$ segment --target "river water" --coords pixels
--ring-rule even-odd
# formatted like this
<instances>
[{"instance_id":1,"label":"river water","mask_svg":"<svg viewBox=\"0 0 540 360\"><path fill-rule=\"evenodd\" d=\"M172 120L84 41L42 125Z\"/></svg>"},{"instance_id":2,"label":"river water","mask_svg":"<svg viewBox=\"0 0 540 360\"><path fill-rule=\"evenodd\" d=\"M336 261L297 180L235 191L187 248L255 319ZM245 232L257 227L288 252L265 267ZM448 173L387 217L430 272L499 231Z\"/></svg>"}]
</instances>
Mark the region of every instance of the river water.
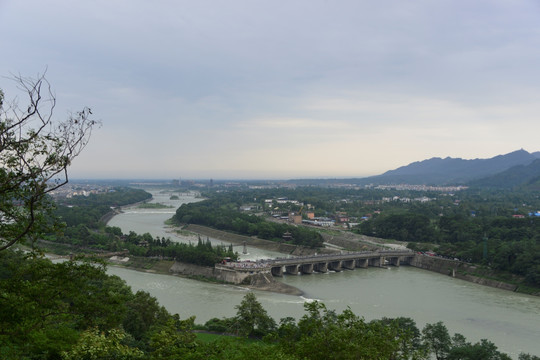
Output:
<instances>
[{"instance_id":1,"label":"river water","mask_svg":"<svg viewBox=\"0 0 540 360\"><path fill-rule=\"evenodd\" d=\"M304 315L303 306L305 301L320 300L329 308L340 312L348 307L368 320L384 317L406 316L414 319L420 329L427 323L443 321L451 333L462 333L471 343L485 338L496 344L499 349L515 358L521 351L540 356L540 298L510 292L474 284L435 273L405 266L399 267L358 269L336 273L284 276L280 281L298 288L304 292L304 296L293 296L261 291L255 292L258 299L272 317L277 321L284 317L291 316L297 319ZM206 283L180 277L140 272L118 267L109 267L109 273L120 276L135 290L147 291L172 313L177 313L183 318L194 315L197 323L203 323L214 317L220 318L234 316L236 312L235 306L239 304L248 289L238 286ZM177 200L170 200L171 193L151 191L154 197L152 201L173 206L167 209L150 209L128 208L109 222L109 226L119 226L125 233L132 231L167 237L174 241L198 241L195 237L178 236L163 225L164 221L170 218L181 204L198 200L191 194L184 194ZM282 256L282 254L248 247L243 259L255 259ZM222 243L218 240L209 239L214 243ZM244 250L239 246L238 253Z\"/></svg>"}]
</instances>

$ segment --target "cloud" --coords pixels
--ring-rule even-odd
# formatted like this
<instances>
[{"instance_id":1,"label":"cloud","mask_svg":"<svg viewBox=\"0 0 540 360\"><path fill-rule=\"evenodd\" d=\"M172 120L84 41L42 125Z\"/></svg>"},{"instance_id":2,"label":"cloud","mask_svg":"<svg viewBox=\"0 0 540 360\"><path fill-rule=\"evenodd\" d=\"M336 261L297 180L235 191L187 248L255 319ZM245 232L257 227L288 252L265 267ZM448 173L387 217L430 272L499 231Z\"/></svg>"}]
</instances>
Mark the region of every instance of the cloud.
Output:
<instances>
[{"instance_id":1,"label":"cloud","mask_svg":"<svg viewBox=\"0 0 540 360\"><path fill-rule=\"evenodd\" d=\"M273 118L266 118L244 121L236 124L237 127L244 128L275 129L289 130L298 129L302 130L319 129L330 129L343 128L347 126L346 123L339 121L325 121L306 118L297 118L275 117Z\"/></svg>"},{"instance_id":2,"label":"cloud","mask_svg":"<svg viewBox=\"0 0 540 360\"><path fill-rule=\"evenodd\" d=\"M144 173L144 177L188 175L241 176L321 174L342 175L376 172L433 156L460 156L469 158L495 155L521 148L537 151L539 79L540 41L539 5L533 1L482 0L473 2L437 1L353 1L295 0L287 2L222 1L179 1L165 0L155 3L138 0L79 2L1 0L0 31L5 34L0 61L0 76L13 72L32 76L48 66L48 77L58 95L57 115L61 118L66 110L90 106L103 125L73 168L74 174L108 174L122 176ZM8 83L1 83L9 99L12 89Z\"/></svg>"}]
</instances>

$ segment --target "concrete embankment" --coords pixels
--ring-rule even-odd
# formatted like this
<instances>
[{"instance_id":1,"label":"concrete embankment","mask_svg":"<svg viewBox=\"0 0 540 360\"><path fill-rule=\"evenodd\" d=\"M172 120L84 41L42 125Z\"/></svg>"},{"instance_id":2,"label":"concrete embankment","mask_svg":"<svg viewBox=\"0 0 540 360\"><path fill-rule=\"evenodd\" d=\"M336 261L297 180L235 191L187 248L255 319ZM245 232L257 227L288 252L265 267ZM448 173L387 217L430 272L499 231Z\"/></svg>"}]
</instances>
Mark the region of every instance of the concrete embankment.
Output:
<instances>
[{"instance_id":1,"label":"concrete embankment","mask_svg":"<svg viewBox=\"0 0 540 360\"><path fill-rule=\"evenodd\" d=\"M303 295L302 291L296 288L279 282L274 279L269 269L264 270L246 269L235 269L225 266L216 265L215 267L209 267L201 266L179 262L175 262L169 270L171 274L177 274L185 276L198 277L203 277L211 280L240 285L255 289L293 295Z\"/></svg>"},{"instance_id":2,"label":"concrete embankment","mask_svg":"<svg viewBox=\"0 0 540 360\"><path fill-rule=\"evenodd\" d=\"M511 291L517 291L518 285L508 283L475 275L473 274L478 274L480 269L476 266L458 261L432 256L418 254L411 260L410 265L419 268L440 273L446 275L483 285Z\"/></svg>"},{"instance_id":3,"label":"concrete embankment","mask_svg":"<svg viewBox=\"0 0 540 360\"><path fill-rule=\"evenodd\" d=\"M110 220L115 216L120 213L121 213L121 209L113 209L101 217L99 221L104 224L107 225Z\"/></svg>"}]
</instances>

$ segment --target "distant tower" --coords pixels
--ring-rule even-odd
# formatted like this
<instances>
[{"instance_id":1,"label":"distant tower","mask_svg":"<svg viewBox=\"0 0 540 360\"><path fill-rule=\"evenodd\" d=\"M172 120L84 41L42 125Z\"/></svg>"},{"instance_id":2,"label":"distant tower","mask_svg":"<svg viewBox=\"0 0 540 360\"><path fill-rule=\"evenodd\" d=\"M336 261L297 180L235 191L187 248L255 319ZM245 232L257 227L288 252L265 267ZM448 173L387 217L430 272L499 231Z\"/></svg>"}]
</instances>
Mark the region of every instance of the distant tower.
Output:
<instances>
[{"instance_id":1,"label":"distant tower","mask_svg":"<svg viewBox=\"0 0 540 360\"><path fill-rule=\"evenodd\" d=\"M243 254L247 254L247 248L246 241L244 241L243 244Z\"/></svg>"},{"instance_id":2,"label":"distant tower","mask_svg":"<svg viewBox=\"0 0 540 360\"><path fill-rule=\"evenodd\" d=\"M210 179L210 181L209 186L212 187L213 187L213 179Z\"/></svg>"}]
</instances>

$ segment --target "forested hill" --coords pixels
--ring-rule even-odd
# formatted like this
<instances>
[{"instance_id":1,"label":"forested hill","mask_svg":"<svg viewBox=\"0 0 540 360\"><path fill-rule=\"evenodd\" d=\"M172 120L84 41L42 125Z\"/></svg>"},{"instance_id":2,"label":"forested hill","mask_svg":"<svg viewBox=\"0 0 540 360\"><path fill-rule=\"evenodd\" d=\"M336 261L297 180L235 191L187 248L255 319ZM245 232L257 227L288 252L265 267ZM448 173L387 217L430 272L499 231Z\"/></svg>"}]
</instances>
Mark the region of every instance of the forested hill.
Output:
<instances>
[{"instance_id":1,"label":"forested hill","mask_svg":"<svg viewBox=\"0 0 540 360\"><path fill-rule=\"evenodd\" d=\"M104 216L111 211L111 207L123 206L149 200L153 197L151 194L141 189L135 189L123 187L115 187L104 193L94 194L87 196L74 196L71 198L57 199L57 207L55 212L55 216L62 220L68 226L76 226L82 224L95 228L99 227L99 223Z\"/></svg>"},{"instance_id":2,"label":"forested hill","mask_svg":"<svg viewBox=\"0 0 540 360\"><path fill-rule=\"evenodd\" d=\"M517 165L503 172L481 179L470 182L468 185L476 187L486 187L504 189L510 189L519 187L526 190L540 190L540 159L537 159L528 165Z\"/></svg>"},{"instance_id":3,"label":"forested hill","mask_svg":"<svg viewBox=\"0 0 540 360\"><path fill-rule=\"evenodd\" d=\"M509 173L501 175L502 178L516 176L516 180L512 182L512 186L501 186L506 188L524 184L533 180L533 176L528 174L525 182L519 183L520 174L511 175L512 171L521 171L519 167L526 167L532 164L535 160L540 159L540 152L530 153L522 149L506 154L497 156L487 159L465 159L448 157L444 158L434 157L430 159L414 162L386 172L380 175L362 178L336 179L299 179L290 181L300 186L305 185L321 184L346 183L360 185L373 184L377 185L398 184L452 185L469 185L469 183L494 176L512 169ZM524 171L526 172L533 171L534 166ZM484 186L480 180L475 186ZM527 188L536 188L534 184ZM485 184L492 183L489 179Z\"/></svg>"},{"instance_id":4,"label":"forested hill","mask_svg":"<svg viewBox=\"0 0 540 360\"><path fill-rule=\"evenodd\" d=\"M524 166L528 165L538 158L538 153L530 153L522 149L504 155L500 155L487 159L477 159L467 160L459 158L433 158L417 162L388 171L381 175L368 178L372 183L392 183L431 184L439 185L450 184L464 184L470 181L487 177L503 172L513 167L521 165Z\"/></svg>"}]
</instances>

